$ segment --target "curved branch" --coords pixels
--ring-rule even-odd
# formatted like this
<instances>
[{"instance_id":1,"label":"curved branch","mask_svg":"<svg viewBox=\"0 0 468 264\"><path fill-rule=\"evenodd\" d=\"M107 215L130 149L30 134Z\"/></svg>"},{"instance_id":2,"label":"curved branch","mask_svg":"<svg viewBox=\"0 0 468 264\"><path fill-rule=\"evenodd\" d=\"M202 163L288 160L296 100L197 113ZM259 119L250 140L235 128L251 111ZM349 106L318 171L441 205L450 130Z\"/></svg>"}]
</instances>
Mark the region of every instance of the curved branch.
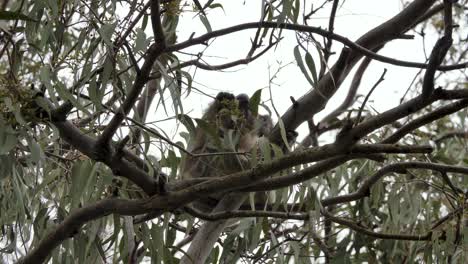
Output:
<instances>
[{"instance_id":1,"label":"curved branch","mask_svg":"<svg viewBox=\"0 0 468 264\"><path fill-rule=\"evenodd\" d=\"M341 144L349 144L349 142L356 142L366 135L379 128L416 112L429 105L436 100L443 100L447 99L452 100L456 98L463 98L468 95L463 94L468 92L468 91L462 90L447 91L441 89L437 89L427 98L422 94L410 100L371 118L359 124L340 137Z\"/></svg>"},{"instance_id":2,"label":"curved branch","mask_svg":"<svg viewBox=\"0 0 468 264\"><path fill-rule=\"evenodd\" d=\"M331 215L328 211L324 210L321 211L325 218L334 222L345 226L357 232L371 237L383 239L420 241L431 239L432 231L433 230L442 223L458 215L462 212L462 207L460 207L441 218L436 221L429 231L422 235L391 234L376 232L353 221L344 218ZM301 220L305 221L309 220L310 214L306 213L294 213L274 211L258 211L238 210L227 212L223 212L206 214L195 209L191 208L186 211L194 216L207 221L217 221L225 219L253 217L266 217L284 219L288 219Z\"/></svg>"},{"instance_id":3,"label":"curved branch","mask_svg":"<svg viewBox=\"0 0 468 264\"><path fill-rule=\"evenodd\" d=\"M404 146L392 144L390 145L381 144L365 145L356 145L348 150L343 150L341 146L332 144L299 152L294 152L271 162L258 165L254 168L225 176L224 177L214 178L183 190L182 192L192 192L197 193L200 197L212 195L214 193L238 190L242 189L254 183L282 170L298 165L321 160L347 153L347 155L365 155L381 153L428 153L432 152L432 147L428 146Z\"/></svg>"},{"instance_id":4,"label":"curved branch","mask_svg":"<svg viewBox=\"0 0 468 264\"><path fill-rule=\"evenodd\" d=\"M388 174L394 172L406 172L407 169L424 169L447 173L447 172L454 173L459 173L468 175L468 167L446 165L434 163L416 162L402 162L388 165L380 169L373 175L366 179L359 188L355 192L345 195L323 199L321 204L324 206L336 205L337 204L354 201L368 196L370 195L370 188L383 177Z\"/></svg>"},{"instance_id":5,"label":"curved branch","mask_svg":"<svg viewBox=\"0 0 468 264\"><path fill-rule=\"evenodd\" d=\"M304 169L300 171L289 175L270 178L264 180L253 184L238 191L245 192L249 192L266 191L279 189L306 181L334 168L341 165L346 162L353 159L360 158L364 158L368 155L344 155L320 161L315 164Z\"/></svg>"},{"instance_id":6,"label":"curved branch","mask_svg":"<svg viewBox=\"0 0 468 264\"><path fill-rule=\"evenodd\" d=\"M233 61L226 63L217 65L213 65L202 63L198 60L198 59L185 62L180 64L179 67L185 67L191 65L193 65L201 69L209 71L216 71L226 69L240 65L244 64L248 64L253 61L259 58L263 55L274 46L278 42L273 42L275 43L270 44L265 48L262 50L257 54L253 56L248 55L244 58Z\"/></svg>"},{"instance_id":7,"label":"curved branch","mask_svg":"<svg viewBox=\"0 0 468 264\"><path fill-rule=\"evenodd\" d=\"M443 117L449 115L458 111L468 106L468 98L463 100L457 101L453 103L439 108L429 113L415 119L400 128L394 133L390 136L383 140L381 143L393 143L397 142L407 134L416 129L420 127Z\"/></svg>"},{"instance_id":8,"label":"curved branch","mask_svg":"<svg viewBox=\"0 0 468 264\"><path fill-rule=\"evenodd\" d=\"M437 67L441 64L450 47L452 44L452 40L451 36L444 36L438 40L434 46L430 56L428 66L424 75L423 81L422 92L423 98L427 98L431 95L434 90L434 78Z\"/></svg>"},{"instance_id":9,"label":"curved branch","mask_svg":"<svg viewBox=\"0 0 468 264\"><path fill-rule=\"evenodd\" d=\"M149 195L155 194L158 189L158 184L154 178L152 177L142 169L123 159L116 160L111 156L107 156L104 160L95 152L94 148L97 144L97 140L83 133L69 121L63 122L52 122L58 130L62 139L81 152L92 159L96 160L100 160L104 163L116 173L130 180L138 186ZM124 153L131 156L135 161L140 159L137 157L133 157L133 154L127 150L123 149ZM111 150L111 153L116 151Z\"/></svg>"},{"instance_id":10,"label":"curved branch","mask_svg":"<svg viewBox=\"0 0 468 264\"><path fill-rule=\"evenodd\" d=\"M450 132L442 135L435 139L436 144L440 144L441 142L442 141L451 138L455 137L464 138L468 138L468 131L453 131L455 132Z\"/></svg>"},{"instance_id":11,"label":"curved branch","mask_svg":"<svg viewBox=\"0 0 468 264\"><path fill-rule=\"evenodd\" d=\"M334 216L324 209L321 212L327 220L343 225L359 233L369 236L382 239L402 240L419 241L430 240L432 235L432 230L423 235L415 235L395 234L391 234L381 233L375 232L352 221L344 218Z\"/></svg>"},{"instance_id":12,"label":"curved branch","mask_svg":"<svg viewBox=\"0 0 468 264\"><path fill-rule=\"evenodd\" d=\"M223 29L213 31L198 37L176 44L167 46L166 51L171 52L178 51L199 44L203 44L210 39L249 29L265 28L282 29L291 30L299 32L303 32L314 33L337 41L341 43L360 54L375 60L398 66L414 68L426 68L430 66L425 63L412 62L400 60L384 56L376 53L359 43L359 40L354 42L345 37L335 33L332 33L326 30L316 27L295 24L283 23L279 23L262 21L260 22L251 22L237 25ZM437 69L441 71L446 71L462 69L468 67L468 62L460 63L459 64L439 66ZM383 44L391 39L382 41ZM398 36L393 37L397 38Z\"/></svg>"}]
</instances>

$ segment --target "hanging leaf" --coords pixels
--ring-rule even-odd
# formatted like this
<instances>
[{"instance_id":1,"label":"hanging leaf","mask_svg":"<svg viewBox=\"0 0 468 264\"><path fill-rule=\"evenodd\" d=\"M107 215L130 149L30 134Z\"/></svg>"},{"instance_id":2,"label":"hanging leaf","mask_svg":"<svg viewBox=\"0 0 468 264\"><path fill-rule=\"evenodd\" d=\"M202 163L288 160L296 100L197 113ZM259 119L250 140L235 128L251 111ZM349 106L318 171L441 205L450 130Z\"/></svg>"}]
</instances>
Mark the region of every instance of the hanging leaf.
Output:
<instances>
[{"instance_id":1,"label":"hanging leaf","mask_svg":"<svg viewBox=\"0 0 468 264\"><path fill-rule=\"evenodd\" d=\"M149 45L149 39L147 39L146 33L142 30L141 29L137 29L136 32L135 47L133 51L135 54L139 52L139 51L146 52L147 48Z\"/></svg>"},{"instance_id":2,"label":"hanging leaf","mask_svg":"<svg viewBox=\"0 0 468 264\"><path fill-rule=\"evenodd\" d=\"M4 121L0 119L0 155L8 154L14 147L17 143L17 139L15 131L11 128L11 126L4 124Z\"/></svg>"},{"instance_id":3,"label":"hanging leaf","mask_svg":"<svg viewBox=\"0 0 468 264\"><path fill-rule=\"evenodd\" d=\"M212 28L209 21L204 15L201 15L199 16L201 21L205 27L208 33L212 32Z\"/></svg>"},{"instance_id":4,"label":"hanging leaf","mask_svg":"<svg viewBox=\"0 0 468 264\"><path fill-rule=\"evenodd\" d=\"M289 145L287 137L287 133L285 129L284 122L283 124L281 117L278 121L278 124L280 128L280 133L284 144L287 148L290 152L291 150L291 149Z\"/></svg>"},{"instance_id":5,"label":"hanging leaf","mask_svg":"<svg viewBox=\"0 0 468 264\"><path fill-rule=\"evenodd\" d=\"M184 114L179 114L178 116L177 114L177 119L185 126L190 135L194 135L195 133L195 126L192 120L188 115Z\"/></svg>"},{"instance_id":6,"label":"hanging leaf","mask_svg":"<svg viewBox=\"0 0 468 264\"><path fill-rule=\"evenodd\" d=\"M113 46L112 39L111 41L116 25L116 23L111 23L113 24L105 24L101 26L98 30L101 37L104 42L108 47L112 47Z\"/></svg>"},{"instance_id":7,"label":"hanging leaf","mask_svg":"<svg viewBox=\"0 0 468 264\"><path fill-rule=\"evenodd\" d=\"M43 153L41 148L37 142L33 139L28 137L27 139L29 150L30 148L31 156L31 161L35 163L36 163L43 159Z\"/></svg>"},{"instance_id":8,"label":"hanging leaf","mask_svg":"<svg viewBox=\"0 0 468 264\"><path fill-rule=\"evenodd\" d=\"M257 89L251 97L249 101L249 108L251 111L253 116L257 116L258 114L258 108L260 103L262 90L263 89L259 89L258 91Z\"/></svg>"},{"instance_id":9,"label":"hanging leaf","mask_svg":"<svg viewBox=\"0 0 468 264\"><path fill-rule=\"evenodd\" d=\"M313 80L313 87L315 87L317 82L317 73L315 64L313 59L310 53L308 51L305 56L305 60L310 72L311 72Z\"/></svg>"},{"instance_id":10,"label":"hanging leaf","mask_svg":"<svg viewBox=\"0 0 468 264\"><path fill-rule=\"evenodd\" d=\"M88 179L91 175L90 174L93 168L92 163L88 160L80 161L75 162L72 168L71 177L72 180L71 185L71 208L76 208L81 200L81 197L85 189Z\"/></svg>"},{"instance_id":11,"label":"hanging leaf","mask_svg":"<svg viewBox=\"0 0 468 264\"><path fill-rule=\"evenodd\" d=\"M314 82L310 77L304 64L302 58L299 48L298 44L294 49L294 56L299 67L304 76L311 85L314 86Z\"/></svg>"},{"instance_id":12,"label":"hanging leaf","mask_svg":"<svg viewBox=\"0 0 468 264\"><path fill-rule=\"evenodd\" d=\"M22 20L26 21L37 22L36 20L26 15L22 14L18 12L4 11L0 11L0 20Z\"/></svg>"}]
</instances>

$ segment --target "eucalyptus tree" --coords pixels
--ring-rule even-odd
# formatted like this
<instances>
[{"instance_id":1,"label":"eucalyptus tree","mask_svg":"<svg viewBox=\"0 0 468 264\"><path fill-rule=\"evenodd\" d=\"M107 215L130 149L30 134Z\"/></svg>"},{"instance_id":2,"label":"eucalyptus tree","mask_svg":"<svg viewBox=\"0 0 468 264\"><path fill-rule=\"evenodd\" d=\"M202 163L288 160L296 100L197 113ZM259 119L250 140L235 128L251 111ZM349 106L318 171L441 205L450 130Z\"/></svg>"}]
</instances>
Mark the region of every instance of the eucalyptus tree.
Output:
<instances>
[{"instance_id":1,"label":"eucalyptus tree","mask_svg":"<svg viewBox=\"0 0 468 264\"><path fill-rule=\"evenodd\" d=\"M467 220L467 120L468 93L466 69L466 1L411 0L401 7L401 11L375 27L359 28L364 34L355 40L334 31L336 18L346 1L332 0L317 1L269 0L259 1L258 18L251 22L221 21L213 14L230 13L222 1L140 0L85 1L3 0L0 6L0 227L0 261L26 263L140 263L237 263L346 263L466 262ZM182 179L179 172L183 157L197 156L186 147L194 138L196 127L202 127L206 133L217 133L190 111L193 93L212 98L217 93L203 85L207 80L196 72L223 72L244 65L246 71L262 59L275 56L275 50L284 43L295 43L289 49L297 68L288 78L305 80L304 94L285 86L280 87L290 98L274 94L275 78L282 70L280 63L264 88L257 87L250 100L250 111L265 111L276 120L274 127L250 153L229 153L249 157L251 166L242 171L216 178ZM399 103L378 111L372 106L372 99L383 95L378 88L383 82L402 87L402 80L386 79L387 70L375 76L372 88L362 96L361 80L374 60L389 66L419 70ZM227 39L241 32L248 32L250 38L236 40L250 43L242 57L215 64L210 62L211 56L230 57L240 50L211 48L215 40ZM397 41L414 42L422 38L419 48L428 54L419 61L406 61L404 52L387 55L386 48ZM211 213L202 212L191 206L192 202L206 198L215 193L225 194ZM326 26L319 27L310 22L325 11L328 15ZM256 203L252 192L268 192L269 198L261 204ZM204 26L187 29L181 22L192 19ZM291 145L286 138L290 131L299 131L299 137ZM232 206L232 197L248 198L247 204ZM327 104L340 93L347 97L337 105ZM272 102L290 107L280 113ZM247 92L240 88L232 92L237 94Z\"/></svg>"}]
</instances>

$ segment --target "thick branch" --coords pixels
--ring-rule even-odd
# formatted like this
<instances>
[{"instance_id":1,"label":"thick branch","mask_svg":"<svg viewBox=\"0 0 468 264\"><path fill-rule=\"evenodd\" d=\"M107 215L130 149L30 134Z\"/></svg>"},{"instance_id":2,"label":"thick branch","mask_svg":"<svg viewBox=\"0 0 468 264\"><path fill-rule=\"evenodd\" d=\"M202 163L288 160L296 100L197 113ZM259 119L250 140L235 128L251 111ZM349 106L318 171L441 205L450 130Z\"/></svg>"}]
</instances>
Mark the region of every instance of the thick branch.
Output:
<instances>
[{"instance_id":1,"label":"thick branch","mask_svg":"<svg viewBox=\"0 0 468 264\"><path fill-rule=\"evenodd\" d=\"M445 36L437 41L433 49L429 58L429 62L423 80L422 92L423 98L427 98L431 95L434 90L434 78L437 67L441 64L452 43L452 39L451 36Z\"/></svg>"},{"instance_id":2,"label":"thick branch","mask_svg":"<svg viewBox=\"0 0 468 264\"><path fill-rule=\"evenodd\" d=\"M84 134L69 121L63 122L53 122L59 131L61 138L78 150L90 158L95 160L99 158L100 159L115 172L119 172L119 175L127 178L145 191L149 195L155 194L158 190L156 180L151 177L142 169L123 159L119 160L113 159L111 155L102 160L99 154L95 152L94 146L97 144L97 140L89 136ZM111 154L115 151L111 150ZM135 156L135 160L139 159ZM129 151L124 150L124 153Z\"/></svg>"},{"instance_id":3,"label":"thick branch","mask_svg":"<svg viewBox=\"0 0 468 264\"><path fill-rule=\"evenodd\" d=\"M151 19L153 32L155 40L155 43L159 46L161 50L164 50L166 46L166 40L161 22L160 13L160 1L158 0L150 0L151 4Z\"/></svg>"},{"instance_id":4,"label":"thick branch","mask_svg":"<svg viewBox=\"0 0 468 264\"><path fill-rule=\"evenodd\" d=\"M248 192L265 191L278 189L300 183L306 181L324 173L350 160L357 158L365 157L365 155L361 156L357 155L346 155L332 158L321 161L298 172L289 175L270 178L264 180L253 184L239 191Z\"/></svg>"},{"instance_id":5,"label":"thick branch","mask_svg":"<svg viewBox=\"0 0 468 264\"><path fill-rule=\"evenodd\" d=\"M361 155L383 153L430 153L433 149L429 146L408 146L377 144L371 145L356 145L348 150L343 150L341 145L327 145L317 148L307 150L300 152L294 152L271 162L258 165L254 168L222 177L211 179L207 181L188 188L181 192L193 191L201 197L208 196L217 193L242 189L277 172L300 164L304 164L340 155L347 152L347 155Z\"/></svg>"}]
</instances>

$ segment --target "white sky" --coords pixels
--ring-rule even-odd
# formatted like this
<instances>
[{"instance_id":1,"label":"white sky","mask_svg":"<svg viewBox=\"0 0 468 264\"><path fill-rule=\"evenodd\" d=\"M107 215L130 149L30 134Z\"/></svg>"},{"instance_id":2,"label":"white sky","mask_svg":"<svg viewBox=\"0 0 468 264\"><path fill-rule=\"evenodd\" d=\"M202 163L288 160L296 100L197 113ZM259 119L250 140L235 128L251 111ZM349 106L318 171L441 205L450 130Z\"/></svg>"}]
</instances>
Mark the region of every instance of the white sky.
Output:
<instances>
[{"instance_id":1,"label":"white sky","mask_svg":"<svg viewBox=\"0 0 468 264\"><path fill-rule=\"evenodd\" d=\"M274 103L280 115L292 104L288 97L292 96L297 99L311 88L295 62L293 52L296 42L293 32L283 31L284 38L276 49L272 49L261 58L249 64L220 72L189 69L194 75L194 86L214 96L220 91L228 91L236 94L245 93L250 95L258 89L268 87L269 71L272 75L278 67L278 60L284 65L293 62L288 66L282 69L275 81L276 85L271 86ZM363 0L347 0L338 10L335 22L335 32L350 39L355 40L374 27L389 19L402 10L402 5L399 0L387 1ZM398 105L400 99L407 89L418 69L396 67L378 62L372 62L364 76L358 93L365 95L379 78L385 68L388 69L385 79L374 92L367 104L372 106L379 111L383 111ZM213 30L219 29L242 23L259 21L260 15L261 0L255 1L220 1L224 7L224 11L219 8L209 10L208 14ZM238 59L244 58L250 47L250 40L254 35L255 31L249 30L217 38L207 49L204 53L206 62L216 65ZM388 56L409 61L424 62L425 58L422 48L422 39L416 34L414 40L399 40L391 42L378 53ZM192 32L196 32L195 37L207 32L198 18L194 18L194 13L185 13L179 23L178 42L188 39ZM200 117L202 112L212 100L206 96L193 92L185 100L184 111L192 117ZM353 74L350 74L334 98L330 101L325 110L317 116L322 117L341 103L346 94ZM315 14L309 21L309 25L327 28L331 2L327 7ZM173 120L166 123L157 123L170 136L177 135ZM426 52L429 53L436 40L436 36L426 36ZM205 49L205 46L199 45L194 48L187 49L183 51L197 53ZM338 54L344 45L334 41L332 49ZM167 118L163 111L159 110L155 114L156 121ZM310 48L310 52L314 56L317 67L320 65L315 48ZM299 130L300 138L307 136L307 130L304 125ZM262 100L269 100L269 93L266 88L262 93ZM332 66L338 55L333 55L328 66ZM313 1L315 9L323 1ZM321 37L317 35L315 39L322 41Z\"/></svg>"}]
</instances>

